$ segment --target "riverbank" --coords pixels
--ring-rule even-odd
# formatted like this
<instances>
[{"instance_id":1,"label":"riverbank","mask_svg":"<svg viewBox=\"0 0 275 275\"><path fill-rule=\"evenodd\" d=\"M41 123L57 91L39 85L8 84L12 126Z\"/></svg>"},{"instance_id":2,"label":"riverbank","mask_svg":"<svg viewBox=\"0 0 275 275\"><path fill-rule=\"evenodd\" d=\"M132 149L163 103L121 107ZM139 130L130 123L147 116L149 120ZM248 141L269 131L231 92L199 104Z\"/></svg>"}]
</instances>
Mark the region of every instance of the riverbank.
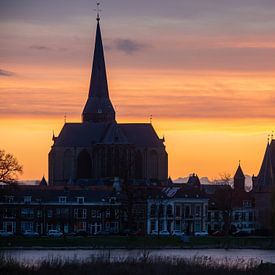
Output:
<instances>
[{"instance_id":1,"label":"riverbank","mask_svg":"<svg viewBox=\"0 0 275 275\"><path fill-rule=\"evenodd\" d=\"M201 237L190 237L189 242L184 243L177 237L142 237L110 236L102 236L98 237L77 237L55 238L44 237L34 238L15 237L9 238L0 238L0 250L13 249L28 249L26 248L35 249L56 249L54 248L63 249L73 249L77 248L90 249L134 249L138 248L157 249L176 249L180 248L185 249L243 249L275 249L275 244L271 237Z\"/></svg>"},{"instance_id":2,"label":"riverbank","mask_svg":"<svg viewBox=\"0 0 275 275\"><path fill-rule=\"evenodd\" d=\"M201 274L205 275L209 274L214 275L230 275L234 274L239 275L247 274L254 275L268 275L275 274L275 264L254 262L253 260L249 261L244 261L240 259L234 262L225 260L221 262L213 260L211 257L195 257L191 259L182 259L162 257L152 257L145 251L139 259L133 258L119 259L115 260L105 255L97 257L91 257L85 260L73 259L67 260L63 258L50 258L35 264L31 264L27 262L18 262L12 259L6 258L4 256L0 257L0 274L18 274L22 275L27 274L49 274L53 275L57 274L61 275L66 274L87 274L100 275L104 274L113 275L118 274L122 275L126 274L137 275L155 274L159 275L170 274L176 275L183 274L197 275Z\"/></svg>"}]
</instances>

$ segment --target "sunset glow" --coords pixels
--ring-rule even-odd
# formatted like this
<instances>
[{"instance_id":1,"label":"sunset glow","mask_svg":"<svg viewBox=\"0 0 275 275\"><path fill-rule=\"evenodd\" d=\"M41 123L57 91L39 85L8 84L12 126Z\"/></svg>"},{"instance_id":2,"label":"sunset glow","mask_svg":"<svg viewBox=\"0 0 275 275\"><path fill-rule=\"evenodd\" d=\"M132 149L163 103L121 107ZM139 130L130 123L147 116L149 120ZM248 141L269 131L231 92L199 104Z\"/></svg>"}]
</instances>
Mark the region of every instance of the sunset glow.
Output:
<instances>
[{"instance_id":1,"label":"sunset glow","mask_svg":"<svg viewBox=\"0 0 275 275\"><path fill-rule=\"evenodd\" d=\"M110 95L119 122L149 122L152 114L154 126L160 137L165 136L169 162L169 174L174 179L194 172L213 179L223 172L233 174L240 159L245 173L250 175L258 173L267 141L267 136L275 127L274 103L275 99L275 35L275 4L265 1L244 0L238 7L228 1L205 1L177 1L172 5L166 1L128 1L120 0L115 3L103 2L102 29ZM59 1L52 13L55 1L4 1L0 2L0 122L1 128L0 147L14 154L24 166L24 173L20 179L39 179L47 175L47 160L53 132L58 134L64 123L64 114L67 121L80 121L80 116L88 94L96 22L91 1Z\"/></svg>"}]
</instances>

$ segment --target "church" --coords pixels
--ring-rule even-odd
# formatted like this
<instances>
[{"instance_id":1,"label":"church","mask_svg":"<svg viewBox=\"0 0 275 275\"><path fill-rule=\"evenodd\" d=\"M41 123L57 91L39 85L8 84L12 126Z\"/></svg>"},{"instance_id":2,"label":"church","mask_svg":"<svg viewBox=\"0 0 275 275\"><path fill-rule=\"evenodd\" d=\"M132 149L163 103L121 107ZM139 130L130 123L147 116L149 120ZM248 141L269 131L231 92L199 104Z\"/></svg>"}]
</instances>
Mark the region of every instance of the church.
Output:
<instances>
[{"instance_id":1,"label":"church","mask_svg":"<svg viewBox=\"0 0 275 275\"><path fill-rule=\"evenodd\" d=\"M116 178L126 179L135 183L158 183L156 184L166 183L168 176L168 157L164 143L164 139L159 138L151 123L118 123L116 120L116 114L111 101L109 94L102 39L100 27L100 19L97 15L97 22L94 53L88 98L84 107L82 114L82 122L78 123L65 123L61 131L57 137L53 136L53 144L49 153L49 185L59 185L85 183L88 184L96 184L103 181L112 180Z\"/></svg>"}]
</instances>

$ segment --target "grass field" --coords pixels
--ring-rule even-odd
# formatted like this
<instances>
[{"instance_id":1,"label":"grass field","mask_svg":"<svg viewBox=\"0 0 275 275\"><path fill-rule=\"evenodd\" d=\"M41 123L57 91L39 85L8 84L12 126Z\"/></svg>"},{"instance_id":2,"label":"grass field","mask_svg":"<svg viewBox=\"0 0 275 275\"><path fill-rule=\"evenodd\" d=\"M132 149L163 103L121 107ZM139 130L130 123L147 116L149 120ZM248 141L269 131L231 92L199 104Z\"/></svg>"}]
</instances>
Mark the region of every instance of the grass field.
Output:
<instances>
[{"instance_id":1,"label":"grass field","mask_svg":"<svg viewBox=\"0 0 275 275\"><path fill-rule=\"evenodd\" d=\"M0 247L68 247L75 247L98 248L153 248L166 248L170 247L181 248L249 248L270 249L275 248L274 241L268 237L194 237L190 237L190 241L188 243L184 243L177 237L141 237L111 236L89 237L73 237L51 238L47 237L31 238L26 238L17 236L19 237L4 238L0 238Z\"/></svg>"},{"instance_id":2,"label":"grass field","mask_svg":"<svg viewBox=\"0 0 275 275\"><path fill-rule=\"evenodd\" d=\"M148 274L157 275L181 275L179 274L198 275L202 274L221 275L219 274L228 275L275 275L275 265L273 264L253 263L255 262L246 263L239 261L232 263L225 262L223 263L216 262L209 258L195 258L190 260L178 259L168 260L165 258L156 258L146 257L139 259L128 258L122 261L110 261L110 259L100 258L90 258L84 261L75 260L49 259L41 262L35 265L29 265L11 260L0 256L0 274L6 274L10 275L17 274L23 275L28 274L34 274L43 275L49 274L53 275L74 274L80 275L85 274L102 275L106 274L111 275L122 275L126 274L137 275L144 275Z\"/></svg>"}]
</instances>

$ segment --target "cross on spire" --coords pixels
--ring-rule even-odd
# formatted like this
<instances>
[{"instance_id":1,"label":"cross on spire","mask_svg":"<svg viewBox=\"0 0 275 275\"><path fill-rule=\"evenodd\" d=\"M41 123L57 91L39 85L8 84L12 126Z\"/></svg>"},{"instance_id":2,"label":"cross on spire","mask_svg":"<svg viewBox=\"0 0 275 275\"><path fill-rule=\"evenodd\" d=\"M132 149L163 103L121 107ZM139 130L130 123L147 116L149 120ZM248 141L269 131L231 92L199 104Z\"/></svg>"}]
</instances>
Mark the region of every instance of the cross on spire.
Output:
<instances>
[{"instance_id":1,"label":"cross on spire","mask_svg":"<svg viewBox=\"0 0 275 275\"><path fill-rule=\"evenodd\" d=\"M99 21L100 19L100 13L102 10L100 8L100 2L98 2L96 3L97 7L95 10L97 12L97 16L96 20Z\"/></svg>"}]
</instances>

